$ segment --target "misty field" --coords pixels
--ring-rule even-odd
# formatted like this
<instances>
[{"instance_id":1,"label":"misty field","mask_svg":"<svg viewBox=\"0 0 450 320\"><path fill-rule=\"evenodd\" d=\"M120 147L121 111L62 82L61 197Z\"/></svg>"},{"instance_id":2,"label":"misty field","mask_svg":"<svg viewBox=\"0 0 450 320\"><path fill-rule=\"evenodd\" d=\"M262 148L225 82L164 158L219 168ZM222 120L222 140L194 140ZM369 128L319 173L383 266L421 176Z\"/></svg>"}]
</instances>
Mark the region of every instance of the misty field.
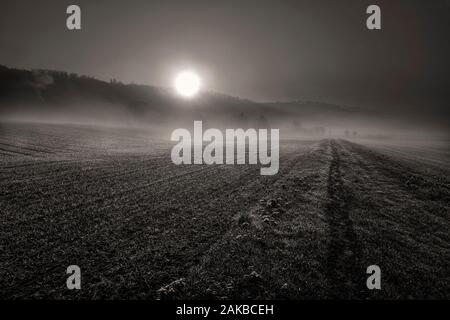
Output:
<instances>
[{"instance_id":1,"label":"misty field","mask_svg":"<svg viewBox=\"0 0 450 320\"><path fill-rule=\"evenodd\" d=\"M67 125L1 123L0 132L0 298L110 299L114 298L157 299L203 298L300 299L337 298L377 299L450 298L450 151L448 144L423 146L357 142L337 139L309 140L283 140L280 147L280 172L274 176L261 176L257 165L173 165L170 159L170 143L155 138L147 131ZM82 290L66 289L66 267L74 264L80 266L82 274ZM382 290L368 290L366 268L374 264L380 266L382 273Z\"/></svg>"}]
</instances>

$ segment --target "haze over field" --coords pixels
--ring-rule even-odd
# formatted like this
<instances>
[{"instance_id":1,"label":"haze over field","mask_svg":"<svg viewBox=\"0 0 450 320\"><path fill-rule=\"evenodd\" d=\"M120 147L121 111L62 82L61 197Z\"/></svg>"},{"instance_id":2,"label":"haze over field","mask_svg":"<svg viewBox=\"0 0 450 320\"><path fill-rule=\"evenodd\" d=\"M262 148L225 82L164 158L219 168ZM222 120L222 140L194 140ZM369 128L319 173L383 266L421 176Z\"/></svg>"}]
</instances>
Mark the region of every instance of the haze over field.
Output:
<instances>
[{"instance_id":1,"label":"haze over field","mask_svg":"<svg viewBox=\"0 0 450 320\"><path fill-rule=\"evenodd\" d=\"M343 106L318 102L301 101L260 103L249 100L206 91L191 100L186 100L177 96L173 88L155 87L131 84L123 84L114 80L108 82L64 72L40 70L30 71L0 67L0 115L3 120L10 120L70 123L139 127L151 128L156 135L168 138L171 131L178 127L191 127L193 121L201 119L207 126L221 128L281 128L282 137L309 137L386 138L404 138L424 140L436 138L440 140L448 138L448 128L444 124L445 120L430 122L429 118L420 120L390 111Z\"/></svg>"},{"instance_id":2,"label":"haze over field","mask_svg":"<svg viewBox=\"0 0 450 320\"><path fill-rule=\"evenodd\" d=\"M189 122L194 118L230 126L271 124L306 134L324 131L345 136L345 130L359 132L363 135L383 136L406 132L417 137L437 134L449 136L449 96L448 83L450 49L448 15L450 11L448 1L377 1L382 10L382 30L368 31L365 24L367 4L357 0L348 1L344 4L329 0L320 1L220 1L213 3L204 0L182 1L133 1L124 8L121 1L94 2L81 0L77 3L82 9L82 30L68 31L65 24L67 2L63 1L43 0L35 11L27 10L28 1L17 0L4 2L0 15L0 64L26 70L57 70L96 78L109 82L112 78L125 83L134 83L153 86L123 86L116 83L108 85L86 79L65 78L60 74L25 74L2 80L1 99L12 93L12 102L17 102L17 94L26 93L29 103L20 105L25 116L28 109L32 110L30 117L48 117L39 112L52 110L51 117L64 120L80 118L84 121L103 120L127 124L142 120L153 125L185 120ZM184 69L195 70L201 77L205 92L188 103L172 96L172 92L162 88L170 88L177 74ZM19 107L2 104L7 116ZM32 86L37 97L31 98L30 88L24 89L24 83L16 80L25 80L25 85Z\"/></svg>"}]
</instances>

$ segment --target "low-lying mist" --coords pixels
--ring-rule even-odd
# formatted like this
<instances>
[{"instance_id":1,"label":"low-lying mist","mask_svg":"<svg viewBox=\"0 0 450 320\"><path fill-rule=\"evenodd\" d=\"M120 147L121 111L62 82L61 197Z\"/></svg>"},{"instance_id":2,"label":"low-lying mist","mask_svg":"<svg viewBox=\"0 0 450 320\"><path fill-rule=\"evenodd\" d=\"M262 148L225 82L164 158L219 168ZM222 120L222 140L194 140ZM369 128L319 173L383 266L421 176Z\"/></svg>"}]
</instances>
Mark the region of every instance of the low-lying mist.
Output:
<instances>
[{"instance_id":1,"label":"low-lying mist","mask_svg":"<svg viewBox=\"0 0 450 320\"><path fill-rule=\"evenodd\" d=\"M142 128L154 133L158 137L169 139L171 132L177 128L192 128L194 120L201 120L205 128L216 128L220 129L233 128L279 128L281 138L293 138L310 139L333 138L385 140L392 139L433 140L448 140L448 127L428 119L417 119L411 115L390 114L371 109L349 107L317 102L306 102L302 101L288 102L259 103L244 99L208 92L201 92L196 98L184 99L178 96L170 89L130 84L126 85L115 81L106 82L87 77L55 71L27 71L0 67L0 121L12 121L77 124L129 128Z\"/></svg>"}]
</instances>

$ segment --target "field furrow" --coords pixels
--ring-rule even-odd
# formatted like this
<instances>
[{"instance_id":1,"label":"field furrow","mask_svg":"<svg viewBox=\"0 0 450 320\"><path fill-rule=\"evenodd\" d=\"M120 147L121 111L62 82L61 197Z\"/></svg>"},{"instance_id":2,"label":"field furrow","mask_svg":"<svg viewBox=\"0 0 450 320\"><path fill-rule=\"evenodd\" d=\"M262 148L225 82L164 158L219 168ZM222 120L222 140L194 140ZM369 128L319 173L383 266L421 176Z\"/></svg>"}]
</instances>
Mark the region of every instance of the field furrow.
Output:
<instances>
[{"instance_id":1,"label":"field furrow","mask_svg":"<svg viewBox=\"0 0 450 320\"><path fill-rule=\"evenodd\" d=\"M2 298L150 298L171 299L184 298L249 299L384 298L448 298L448 292L441 290L449 286L450 254L450 187L443 162L448 152L433 146L426 148L364 145L342 140L283 140L280 145L280 170L276 176L261 176L259 165L173 165L170 159L170 143L149 139L145 132L119 131L72 126L66 127L21 124L16 126L9 124L0 128L0 283ZM83 290L77 292L65 290L66 267L75 263L82 268ZM366 287L366 268L373 264L381 266L383 281L383 291L368 291Z\"/></svg>"}]
</instances>

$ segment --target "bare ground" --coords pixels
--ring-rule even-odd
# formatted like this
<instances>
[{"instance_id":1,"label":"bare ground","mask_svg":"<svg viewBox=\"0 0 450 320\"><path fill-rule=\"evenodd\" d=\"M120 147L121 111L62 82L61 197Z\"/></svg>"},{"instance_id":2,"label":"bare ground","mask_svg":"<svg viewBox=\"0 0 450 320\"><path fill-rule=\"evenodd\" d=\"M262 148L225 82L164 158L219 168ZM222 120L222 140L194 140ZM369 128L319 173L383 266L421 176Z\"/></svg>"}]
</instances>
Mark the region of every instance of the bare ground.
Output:
<instances>
[{"instance_id":1,"label":"bare ground","mask_svg":"<svg viewBox=\"0 0 450 320\"><path fill-rule=\"evenodd\" d=\"M148 298L152 299L211 298L347 299L450 298L450 233L449 208L450 188L446 158L448 150L437 149L419 153L393 147L370 146L339 140L303 141L283 141L281 146L280 173L272 177L259 176L259 167L245 165L227 166L174 166L170 160L170 144L149 139L147 134L120 130L34 125L1 124L0 132L0 297L5 298ZM65 288L66 268L73 263L82 268L82 291L70 291ZM366 285L366 268L374 263L382 269L382 291L368 291Z\"/></svg>"}]
</instances>

